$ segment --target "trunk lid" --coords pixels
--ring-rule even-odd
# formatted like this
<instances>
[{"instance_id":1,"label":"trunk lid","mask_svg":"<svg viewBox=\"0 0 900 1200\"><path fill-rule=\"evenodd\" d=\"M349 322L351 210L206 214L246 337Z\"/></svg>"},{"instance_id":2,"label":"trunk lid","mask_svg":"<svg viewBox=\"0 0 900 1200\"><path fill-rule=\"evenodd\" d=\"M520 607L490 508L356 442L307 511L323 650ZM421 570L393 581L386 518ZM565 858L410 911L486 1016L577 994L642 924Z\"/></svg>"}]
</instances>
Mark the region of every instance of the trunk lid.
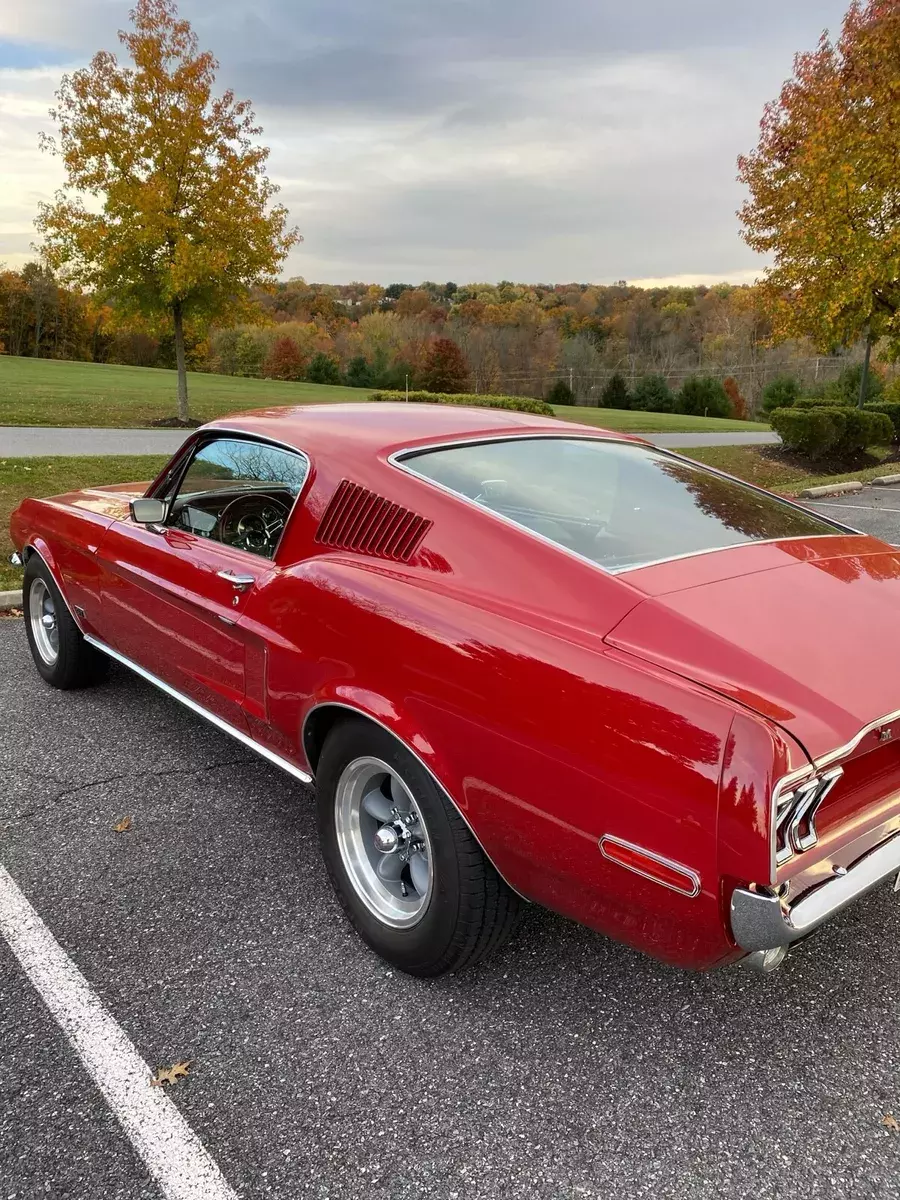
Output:
<instances>
[{"instance_id":1,"label":"trunk lid","mask_svg":"<svg viewBox=\"0 0 900 1200\"><path fill-rule=\"evenodd\" d=\"M745 546L635 570L621 576L645 596L605 638L608 643L697 681L776 722L800 742L814 760L852 741L864 727L900 710L900 552L871 537L831 536Z\"/></svg>"},{"instance_id":2,"label":"trunk lid","mask_svg":"<svg viewBox=\"0 0 900 1200\"><path fill-rule=\"evenodd\" d=\"M627 573L626 579L646 596L606 637L608 643L699 682L783 727L804 749L820 770L840 766L842 774L816 811L816 854L795 854L776 871L779 880L801 875L808 883L849 855L851 860L900 825L900 552L875 539L862 537L829 537L742 547Z\"/></svg>"}]
</instances>

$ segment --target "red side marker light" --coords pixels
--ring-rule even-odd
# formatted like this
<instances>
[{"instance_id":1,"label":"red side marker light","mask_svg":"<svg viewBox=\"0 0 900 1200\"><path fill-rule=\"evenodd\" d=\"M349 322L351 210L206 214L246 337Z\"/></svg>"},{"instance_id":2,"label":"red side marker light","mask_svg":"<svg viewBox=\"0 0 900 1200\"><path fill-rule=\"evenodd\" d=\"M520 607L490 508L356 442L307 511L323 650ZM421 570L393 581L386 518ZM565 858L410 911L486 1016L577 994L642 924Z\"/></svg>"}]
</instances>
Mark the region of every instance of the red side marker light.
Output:
<instances>
[{"instance_id":1,"label":"red side marker light","mask_svg":"<svg viewBox=\"0 0 900 1200\"><path fill-rule=\"evenodd\" d=\"M700 891L700 877L696 872L646 849L611 835L604 835L599 841L599 848L605 858L631 871L688 897L696 897Z\"/></svg>"}]
</instances>

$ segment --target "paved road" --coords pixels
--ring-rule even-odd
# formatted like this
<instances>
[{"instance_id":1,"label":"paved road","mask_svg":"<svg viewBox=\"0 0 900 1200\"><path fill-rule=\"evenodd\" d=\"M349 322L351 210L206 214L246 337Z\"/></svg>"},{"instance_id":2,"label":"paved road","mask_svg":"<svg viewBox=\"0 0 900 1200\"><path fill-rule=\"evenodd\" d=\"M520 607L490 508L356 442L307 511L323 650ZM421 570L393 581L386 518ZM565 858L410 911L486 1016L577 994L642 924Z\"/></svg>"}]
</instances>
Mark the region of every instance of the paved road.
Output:
<instances>
[{"instance_id":1,"label":"paved road","mask_svg":"<svg viewBox=\"0 0 900 1200\"><path fill-rule=\"evenodd\" d=\"M119 668L100 690L62 694L44 686L29 663L21 621L0 622L0 772L0 859L102 1001L150 1065L195 1059L191 1078L169 1093L239 1197L284 1200L604 1200L608 1198L900 1198L900 1137L881 1126L885 1112L900 1114L900 1022L896 1020L900 900L886 887L843 915L769 978L734 969L705 976L674 971L542 911L530 909L515 941L494 960L458 977L425 983L391 972L352 936L328 890L313 831L309 793ZM0 1157L3 1200L57 1197L147 1200L160 1194L65 1039L0 939ZM110 829L126 813L134 820L130 834Z\"/></svg>"},{"instance_id":2,"label":"paved road","mask_svg":"<svg viewBox=\"0 0 900 1200\"><path fill-rule=\"evenodd\" d=\"M171 454L181 445L187 434L182 430L109 429L0 426L0 458L52 455L114 455Z\"/></svg>"},{"instance_id":3,"label":"paved road","mask_svg":"<svg viewBox=\"0 0 900 1200\"><path fill-rule=\"evenodd\" d=\"M39 455L66 455L171 454L182 444L185 434L179 431L120 429L104 429L0 426L0 458ZM671 447L772 444L780 441L775 433L738 433L704 434L690 433L642 434L657 445Z\"/></svg>"},{"instance_id":4,"label":"paved road","mask_svg":"<svg viewBox=\"0 0 900 1200\"><path fill-rule=\"evenodd\" d=\"M660 447L680 448L739 445L767 445L780 443L780 437L774 432L736 432L732 433L654 433L641 435Z\"/></svg>"}]
</instances>

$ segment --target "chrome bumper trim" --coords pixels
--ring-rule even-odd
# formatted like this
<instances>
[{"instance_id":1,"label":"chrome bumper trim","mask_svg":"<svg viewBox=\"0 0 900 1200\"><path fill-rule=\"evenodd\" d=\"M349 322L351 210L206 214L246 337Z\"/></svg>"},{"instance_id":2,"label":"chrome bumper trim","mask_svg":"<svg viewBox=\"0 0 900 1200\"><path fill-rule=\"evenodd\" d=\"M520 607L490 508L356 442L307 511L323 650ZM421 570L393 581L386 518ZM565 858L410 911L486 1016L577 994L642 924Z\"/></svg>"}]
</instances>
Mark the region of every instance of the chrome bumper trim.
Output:
<instances>
[{"instance_id":1,"label":"chrome bumper trim","mask_svg":"<svg viewBox=\"0 0 900 1200\"><path fill-rule=\"evenodd\" d=\"M811 932L828 919L900 871L900 832L860 857L843 875L837 875L813 888L792 905L787 905L777 896L741 888L735 889L731 902L731 924L733 936L738 946L748 951L766 950L788 945Z\"/></svg>"}]
</instances>

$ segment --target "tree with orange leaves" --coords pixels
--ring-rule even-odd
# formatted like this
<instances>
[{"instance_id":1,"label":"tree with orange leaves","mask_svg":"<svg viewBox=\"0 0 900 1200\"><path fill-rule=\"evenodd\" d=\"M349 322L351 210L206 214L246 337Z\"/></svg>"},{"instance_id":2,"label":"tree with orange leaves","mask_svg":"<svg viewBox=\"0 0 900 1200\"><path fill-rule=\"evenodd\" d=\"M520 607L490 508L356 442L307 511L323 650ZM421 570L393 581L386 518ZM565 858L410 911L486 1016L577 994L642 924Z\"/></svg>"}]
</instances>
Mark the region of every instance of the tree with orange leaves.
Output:
<instances>
[{"instance_id":1,"label":"tree with orange leaves","mask_svg":"<svg viewBox=\"0 0 900 1200\"><path fill-rule=\"evenodd\" d=\"M110 52L97 52L89 66L63 78L52 115L59 127L59 139L44 138L44 145L62 158L67 184L52 204L42 204L37 222L47 260L96 292L114 297L118 306L151 319L167 316L174 334L178 380L178 418L189 420L183 325L238 315L252 285L273 282L298 233L287 225L287 209L270 203L277 189L264 174L269 151L255 141L260 133L248 101L236 101L231 91L212 96L218 63L209 52L201 52L189 22L179 19L174 0L139 0L131 14L132 30L118 34L134 65L122 66ZM84 196L100 200L100 212L84 206Z\"/></svg>"},{"instance_id":2,"label":"tree with orange leaves","mask_svg":"<svg viewBox=\"0 0 900 1200\"><path fill-rule=\"evenodd\" d=\"M751 195L740 211L744 238L752 248L775 257L761 288L778 337L807 335L824 348L866 337L866 355L860 394L864 397L871 344L883 335L900 346L900 0L853 0L836 42L823 35L816 51L796 56L793 77L785 83L779 98L765 107L757 149L738 160L740 180L748 186Z\"/></svg>"}]
</instances>

